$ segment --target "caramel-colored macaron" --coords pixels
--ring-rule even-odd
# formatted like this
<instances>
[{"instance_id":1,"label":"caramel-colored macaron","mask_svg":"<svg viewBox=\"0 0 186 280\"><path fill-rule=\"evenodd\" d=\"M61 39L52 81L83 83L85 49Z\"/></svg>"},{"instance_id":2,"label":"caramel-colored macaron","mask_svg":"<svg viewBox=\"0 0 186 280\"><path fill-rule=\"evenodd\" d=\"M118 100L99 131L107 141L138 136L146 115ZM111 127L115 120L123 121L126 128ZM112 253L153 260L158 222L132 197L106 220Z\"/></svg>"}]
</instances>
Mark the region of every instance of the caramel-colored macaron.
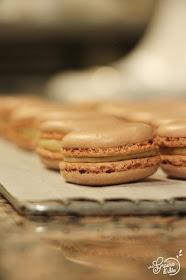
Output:
<instances>
[{"instance_id":1,"label":"caramel-colored macaron","mask_svg":"<svg viewBox=\"0 0 186 280\"><path fill-rule=\"evenodd\" d=\"M62 139L62 152L64 160L60 162L60 169L62 174L66 181L84 185L109 185L135 181L146 178L154 173L157 169L159 165L159 160L153 140L153 130L149 125L132 123L134 124L122 123L122 125L120 124L109 127L92 129L85 129L69 133Z\"/></svg>"},{"instance_id":2,"label":"caramel-colored macaron","mask_svg":"<svg viewBox=\"0 0 186 280\"><path fill-rule=\"evenodd\" d=\"M0 134L4 136L6 136L7 128L8 127L11 115L16 108L17 107L19 106L21 102L20 98L12 96L1 96L0 101Z\"/></svg>"},{"instance_id":3,"label":"caramel-colored macaron","mask_svg":"<svg viewBox=\"0 0 186 280\"><path fill-rule=\"evenodd\" d=\"M0 134L7 138L7 139L11 140L11 131L10 127L12 123L12 115L16 112L18 112L21 108L26 106L27 105L29 106L36 103L48 103L48 101L40 97L39 97L32 95L19 95L11 96L12 95L5 96L5 95L0 97Z\"/></svg>"},{"instance_id":4,"label":"caramel-colored macaron","mask_svg":"<svg viewBox=\"0 0 186 280\"><path fill-rule=\"evenodd\" d=\"M86 110L88 111L83 110L81 111L77 110L67 107L68 108L64 108L61 110L54 110L50 112L45 112L40 114L39 118L41 123L48 121L61 120L84 120L88 119L91 120L95 120L95 119L99 120L106 117L106 115L102 113L92 111Z\"/></svg>"},{"instance_id":5,"label":"caramel-colored macaron","mask_svg":"<svg viewBox=\"0 0 186 280\"><path fill-rule=\"evenodd\" d=\"M114 102L105 102L98 107L99 111L103 113L117 118L121 120L125 120L130 109L130 105L132 104L125 103L127 104L122 104Z\"/></svg>"},{"instance_id":6,"label":"caramel-colored macaron","mask_svg":"<svg viewBox=\"0 0 186 280\"><path fill-rule=\"evenodd\" d=\"M168 176L176 178L186 179L186 121L173 121L175 122L170 122L167 124L161 125L157 130L157 144L158 144L161 155L161 166L162 168Z\"/></svg>"},{"instance_id":7,"label":"caramel-colored macaron","mask_svg":"<svg viewBox=\"0 0 186 280\"><path fill-rule=\"evenodd\" d=\"M43 113L48 111L55 110L55 106L47 102L48 103L42 102L34 102L30 104L25 104L16 109L12 114L10 119L9 134L9 139L10 139L18 146L24 149L29 150L35 150L39 136L40 122L39 116Z\"/></svg>"},{"instance_id":8,"label":"caramel-colored macaron","mask_svg":"<svg viewBox=\"0 0 186 280\"><path fill-rule=\"evenodd\" d=\"M157 112L154 112L149 109L150 110L138 110L129 112L126 118L127 120L127 121L131 122L140 123L144 123L152 126L153 128L153 121L156 117L157 116Z\"/></svg>"},{"instance_id":9,"label":"caramel-colored macaron","mask_svg":"<svg viewBox=\"0 0 186 280\"><path fill-rule=\"evenodd\" d=\"M93 120L86 119L82 120L68 120L48 121L44 122L41 126L40 133L40 137L37 148L36 150L41 160L47 168L55 169L59 169L59 162L63 160L63 156L61 152L61 148L62 146L61 141L66 134L72 131L80 129L95 127L102 127L114 125L120 123L120 121L115 119L111 117L105 117L105 118Z\"/></svg>"}]
</instances>

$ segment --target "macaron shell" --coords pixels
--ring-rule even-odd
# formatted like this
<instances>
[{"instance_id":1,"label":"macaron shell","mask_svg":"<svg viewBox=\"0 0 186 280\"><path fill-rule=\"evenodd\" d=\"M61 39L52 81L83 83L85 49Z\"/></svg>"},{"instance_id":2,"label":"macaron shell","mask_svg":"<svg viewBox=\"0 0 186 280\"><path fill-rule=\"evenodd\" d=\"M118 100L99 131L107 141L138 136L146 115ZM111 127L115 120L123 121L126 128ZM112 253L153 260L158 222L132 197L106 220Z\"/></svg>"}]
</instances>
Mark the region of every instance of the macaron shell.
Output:
<instances>
[{"instance_id":1,"label":"macaron shell","mask_svg":"<svg viewBox=\"0 0 186 280\"><path fill-rule=\"evenodd\" d=\"M71 182L77 184L91 186L98 186L111 185L124 183L137 181L138 180L144 179L150 176L155 173L158 168L159 164L154 166L148 167L141 169L130 170L121 172L105 173L93 174L83 174L83 176L77 171L67 172L69 171L63 171L61 172L64 178L67 182Z\"/></svg>"},{"instance_id":2,"label":"macaron shell","mask_svg":"<svg viewBox=\"0 0 186 280\"><path fill-rule=\"evenodd\" d=\"M186 179L186 156L184 155L161 155L161 166L165 173L167 173L167 175L171 177L178 178Z\"/></svg>"},{"instance_id":3,"label":"macaron shell","mask_svg":"<svg viewBox=\"0 0 186 280\"><path fill-rule=\"evenodd\" d=\"M114 125L116 123L122 124L122 122L112 117L103 117L100 119L94 119L74 120L64 120L48 121L44 122L41 126L41 132L57 132L66 134L74 130L85 128L96 127L101 127Z\"/></svg>"},{"instance_id":4,"label":"macaron shell","mask_svg":"<svg viewBox=\"0 0 186 280\"><path fill-rule=\"evenodd\" d=\"M55 152L39 147L36 150L37 154L38 154L41 161L47 168L52 169L59 170L59 164L63 159L63 157L61 153L59 152Z\"/></svg>"},{"instance_id":5,"label":"macaron shell","mask_svg":"<svg viewBox=\"0 0 186 280\"><path fill-rule=\"evenodd\" d=\"M88 119L91 120L97 119L97 120L105 117L105 114L104 114L97 112L96 113L92 111L82 111L70 110L66 109L68 110L55 111L54 109L53 111L40 114L39 119L41 123L46 121L57 120L84 120Z\"/></svg>"},{"instance_id":6,"label":"macaron shell","mask_svg":"<svg viewBox=\"0 0 186 280\"><path fill-rule=\"evenodd\" d=\"M117 147L107 148L98 148L94 149L86 148L77 149L73 148L68 149L62 148L62 150L61 150L64 156L77 157L100 157L111 156L126 155L144 152L152 150L154 150L156 147L153 141L145 141L145 142L133 144L126 145Z\"/></svg>"},{"instance_id":7,"label":"macaron shell","mask_svg":"<svg viewBox=\"0 0 186 280\"><path fill-rule=\"evenodd\" d=\"M116 161L102 162L97 162L92 163L88 162L70 162L62 161L60 164L60 169L62 170L66 170L70 172L74 170L80 171L79 172L80 177L83 174L88 173L92 173L96 174L101 173L109 173L125 171L132 169L134 170L140 168L144 168L148 167L153 166L160 163L160 157L158 156L154 156L152 157L140 158Z\"/></svg>"},{"instance_id":8,"label":"macaron shell","mask_svg":"<svg viewBox=\"0 0 186 280\"><path fill-rule=\"evenodd\" d=\"M169 164L163 164L162 162L161 167L162 169L169 177L181 179L186 179L186 167L176 166Z\"/></svg>"},{"instance_id":9,"label":"macaron shell","mask_svg":"<svg viewBox=\"0 0 186 280\"><path fill-rule=\"evenodd\" d=\"M154 157L128 160L124 161L113 162L97 163L69 163L62 161L59 166L61 171L61 173L68 182L85 185L107 185L123 183L130 182L145 178L153 174L158 168L160 160L159 155Z\"/></svg>"},{"instance_id":10,"label":"macaron shell","mask_svg":"<svg viewBox=\"0 0 186 280\"><path fill-rule=\"evenodd\" d=\"M114 125L110 127L93 129L89 129L77 131L73 131L65 136L62 141L62 147L67 148L89 148L96 149L94 148L114 147L143 142L149 140L153 138L153 131L151 127L145 124L133 123L131 124L125 123L122 124Z\"/></svg>"},{"instance_id":11,"label":"macaron shell","mask_svg":"<svg viewBox=\"0 0 186 280\"><path fill-rule=\"evenodd\" d=\"M175 147L185 147L186 145L186 137L163 137L157 136L156 139L156 143L161 147L170 147L168 148Z\"/></svg>"},{"instance_id":12,"label":"macaron shell","mask_svg":"<svg viewBox=\"0 0 186 280\"><path fill-rule=\"evenodd\" d=\"M40 155L40 159L43 164L49 169L59 170L59 166L60 160L53 160L48 158L42 157Z\"/></svg>"},{"instance_id":13,"label":"macaron shell","mask_svg":"<svg viewBox=\"0 0 186 280\"><path fill-rule=\"evenodd\" d=\"M156 134L161 137L176 137L174 138L181 137L186 137L186 121L174 121L176 122L171 122L167 124L163 125L162 125L157 129Z\"/></svg>"},{"instance_id":14,"label":"macaron shell","mask_svg":"<svg viewBox=\"0 0 186 280\"><path fill-rule=\"evenodd\" d=\"M42 157L47 158L53 160L58 160L62 161L63 160L63 156L61 152L57 152L51 151L47 149L40 147L39 146L36 150L39 156Z\"/></svg>"}]
</instances>

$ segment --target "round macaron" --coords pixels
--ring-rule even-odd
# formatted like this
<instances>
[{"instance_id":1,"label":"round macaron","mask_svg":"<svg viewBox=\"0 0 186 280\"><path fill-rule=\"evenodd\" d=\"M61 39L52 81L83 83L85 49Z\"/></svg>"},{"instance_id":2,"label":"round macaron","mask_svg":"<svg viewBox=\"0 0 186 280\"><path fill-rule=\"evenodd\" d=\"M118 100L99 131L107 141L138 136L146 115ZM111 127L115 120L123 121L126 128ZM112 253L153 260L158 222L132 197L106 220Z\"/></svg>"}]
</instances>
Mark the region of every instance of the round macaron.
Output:
<instances>
[{"instance_id":1,"label":"round macaron","mask_svg":"<svg viewBox=\"0 0 186 280\"><path fill-rule=\"evenodd\" d=\"M25 104L16 109L12 114L10 120L10 125L8 130L9 138L12 141L18 146L24 149L29 150L35 150L37 143L39 135L40 122L39 117L42 112L47 112L51 110L52 110L51 105L40 102L36 102L29 104Z\"/></svg>"},{"instance_id":2,"label":"round macaron","mask_svg":"<svg viewBox=\"0 0 186 280\"><path fill-rule=\"evenodd\" d=\"M47 121L62 120L96 120L94 119L99 120L106 117L106 115L102 113L98 112L81 110L81 111L70 108L70 110L68 107L61 110L55 110L47 112L41 113L39 117L40 122L42 123Z\"/></svg>"},{"instance_id":3,"label":"round macaron","mask_svg":"<svg viewBox=\"0 0 186 280\"><path fill-rule=\"evenodd\" d=\"M111 102L107 102L100 104L99 108L98 106L99 111L107 115L109 115L117 118L121 120L125 120L129 111L130 111L130 106L131 104L126 102L125 105L121 103Z\"/></svg>"},{"instance_id":4,"label":"round macaron","mask_svg":"<svg viewBox=\"0 0 186 280\"><path fill-rule=\"evenodd\" d=\"M161 125L157 130L157 144L158 144L161 156L161 166L165 173L166 172L168 176L176 178L185 179L186 179L186 121L177 121L173 122L169 122L168 124Z\"/></svg>"},{"instance_id":5,"label":"round macaron","mask_svg":"<svg viewBox=\"0 0 186 280\"><path fill-rule=\"evenodd\" d=\"M121 122L110 117L105 117L105 118L93 120L85 119L87 120L59 120L47 121L42 124L40 130L40 137L38 143L37 149L36 150L41 160L47 168L54 169L59 169L59 162L63 160L63 156L61 152L61 148L62 146L61 141L66 134L72 131L84 128L97 127L101 127L110 126Z\"/></svg>"},{"instance_id":6,"label":"round macaron","mask_svg":"<svg viewBox=\"0 0 186 280\"><path fill-rule=\"evenodd\" d=\"M108 185L117 184L135 181L146 178L156 172L160 160L157 154L153 138L153 131L151 127L145 124L130 123L120 123L120 124L104 128L86 129L72 132L68 134L63 138L61 151L65 160L60 162L60 169L62 174L66 181L84 185Z\"/></svg>"},{"instance_id":7,"label":"round macaron","mask_svg":"<svg viewBox=\"0 0 186 280\"><path fill-rule=\"evenodd\" d=\"M11 96L1 96L0 99L0 134L4 136L6 136L7 132L7 129L9 125L10 121L11 114L12 114L15 109L19 106L21 102L20 98Z\"/></svg>"},{"instance_id":8,"label":"round macaron","mask_svg":"<svg viewBox=\"0 0 186 280\"><path fill-rule=\"evenodd\" d=\"M9 95L11 96L1 96L0 99L0 134L2 134L6 138L9 140L13 140L11 139L12 133L12 116L21 110L23 109L21 108L27 106L28 108L33 104L47 102L47 103L49 102L44 99L40 98L36 96L30 95L17 95L13 96Z\"/></svg>"}]
</instances>

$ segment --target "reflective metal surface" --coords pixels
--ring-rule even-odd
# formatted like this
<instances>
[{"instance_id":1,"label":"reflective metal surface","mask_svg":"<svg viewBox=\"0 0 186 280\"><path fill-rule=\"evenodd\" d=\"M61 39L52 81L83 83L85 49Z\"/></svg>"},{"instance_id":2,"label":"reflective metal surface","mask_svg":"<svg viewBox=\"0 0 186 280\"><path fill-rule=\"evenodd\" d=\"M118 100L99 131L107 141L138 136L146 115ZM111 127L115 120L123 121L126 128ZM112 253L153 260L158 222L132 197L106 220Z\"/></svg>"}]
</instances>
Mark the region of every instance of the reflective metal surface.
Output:
<instances>
[{"instance_id":1,"label":"reflective metal surface","mask_svg":"<svg viewBox=\"0 0 186 280\"><path fill-rule=\"evenodd\" d=\"M175 258L182 248L183 255L179 257L181 268L179 273L173 279L185 279L186 271L185 265L186 235L186 218L178 216L162 217L158 216L154 217L117 217L119 218L105 217L83 218L67 217L51 219L46 217L38 220L28 220L18 215L2 197L0 203L0 279L17 280L28 279L30 280L51 279L138 279L142 280L151 279L170 279L170 275L165 275L162 270L158 275L153 274L152 269L148 269L157 258L161 257L165 259L170 257Z\"/></svg>"}]
</instances>

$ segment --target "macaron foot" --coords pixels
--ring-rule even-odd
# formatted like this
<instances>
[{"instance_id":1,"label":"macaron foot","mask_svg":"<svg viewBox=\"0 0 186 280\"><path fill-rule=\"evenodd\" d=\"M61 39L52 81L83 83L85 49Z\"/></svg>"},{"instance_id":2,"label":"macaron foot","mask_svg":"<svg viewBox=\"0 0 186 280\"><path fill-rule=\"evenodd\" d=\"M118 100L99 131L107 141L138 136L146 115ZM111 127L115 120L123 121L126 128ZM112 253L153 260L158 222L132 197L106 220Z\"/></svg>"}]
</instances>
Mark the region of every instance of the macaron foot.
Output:
<instances>
[{"instance_id":1,"label":"macaron foot","mask_svg":"<svg viewBox=\"0 0 186 280\"><path fill-rule=\"evenodd\" d=\"M149 167L142 168L129 170L120 172L104 173L86 173L80 174L80 172L78 171L68 171L64 170L60 172L64 176L65 181L77 184L91 186L98 186L113 185L125 183L133 182L144 179L154 174L157 170L160 164L156 164L156 165Z\"/></svg>"}]
</instances>

